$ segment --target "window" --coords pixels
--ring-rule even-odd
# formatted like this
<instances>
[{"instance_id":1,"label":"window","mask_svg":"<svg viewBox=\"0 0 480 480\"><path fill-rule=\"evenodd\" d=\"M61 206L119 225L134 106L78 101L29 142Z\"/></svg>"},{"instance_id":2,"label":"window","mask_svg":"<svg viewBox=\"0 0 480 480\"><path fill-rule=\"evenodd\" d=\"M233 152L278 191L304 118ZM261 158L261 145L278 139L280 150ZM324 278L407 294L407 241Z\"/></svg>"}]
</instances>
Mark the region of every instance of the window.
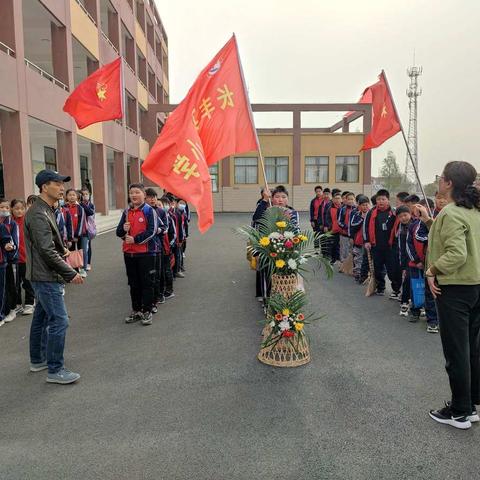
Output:
<instances>
[{"instance_id":1,"label":"window","mask_svg":"<svg viewBox=\"0 0 480 480\"><path fill-rule=\"evenodd\" d=\"M49 170L53 170L56 171L57 169L56 155L56 151L54 148L50 147L44 146L44 151L45 169Z\"/></svg>"},{"instance_id":2,"label":"window","mask_svg":"<svg viewBox=\"0 0 480 480\"><path fill-rule=\"evenodd\" d=\"M359 156L336 156L336 182L359 183Z\"/></svg>"},{"instance_id":3,"label":"window","mask_svg":"<svg viewBox=\"0 0 480 480\"><path fill-rule=\"evenodd\" d=\"M235 184L258 184L258 157L235 157L234 161L235 175Z\"/></svg>"},{"instance_id":4,"label":"window","mask_svg":"<svg viewBox=\"0 0 480 480\"><path fill-rule=\"evenodd\" d=\"M82 186L86 184L86 179L89 179L89 165L88 156L84 155L80 155L79 158L80 162L80 166L81 182Z\"/></svg>"},{"instance_id":5,"label":"window","mask_svg":"<svg viewBox=\"0 0 480 480\"><path fill-rule=\"evenodd\" d=\"M211 181L212 191L214 193L219 191L218 178L218 171L219 173L218 163L209 167L209 172L211 177Z\"/></svg>"},{"instance_id":6,"label":"window","mask_svg":"<svg viewBox=\"0 0 480 480\"><path fill-rule=\"evenodd\" d=\"M329 175L329 156L305 156L305 183L328 183Z\"/></svg>"},{"instance_id":7,"label":"window","mask_svg":"<svg viewBox=\"0 0 480 480\"><path fill-rule=\"evenodd\" d=\"M265 157L265 165L267 181L269 183L288 183L288 163L289 157Z\"/></svg>"}]
</instances>

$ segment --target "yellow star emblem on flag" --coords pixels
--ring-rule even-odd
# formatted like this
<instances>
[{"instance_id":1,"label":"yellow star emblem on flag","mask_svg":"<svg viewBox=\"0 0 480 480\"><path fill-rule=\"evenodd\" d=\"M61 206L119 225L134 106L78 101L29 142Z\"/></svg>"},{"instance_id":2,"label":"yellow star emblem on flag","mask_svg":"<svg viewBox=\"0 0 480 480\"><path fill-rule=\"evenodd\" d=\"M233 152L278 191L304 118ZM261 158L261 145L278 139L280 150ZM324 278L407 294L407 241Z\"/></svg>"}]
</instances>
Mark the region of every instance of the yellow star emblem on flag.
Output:
<instances>
[{"instance_id":1,"label":"yellow star emblem on flag","mask_svg":"<svg viewBox=\"0 0 480 480\"><path fill-rule=\"evenodd\" d=\"M388 114L385 102L382 109L381 116L382 118L387 116Z\"/></svg>"},{"instance_id":2,"label":"yellow star emblem on flag","mask_svg":"<svg viewBox=\"0 0 480 480\"><path fill-rule=\"evenodd\" d=\"M98 99L102 102L106 100L107 99L106 95L107 91L107 85L103 83L97 83L96 88L96 92Z\"/></svg>"}]
</instances>

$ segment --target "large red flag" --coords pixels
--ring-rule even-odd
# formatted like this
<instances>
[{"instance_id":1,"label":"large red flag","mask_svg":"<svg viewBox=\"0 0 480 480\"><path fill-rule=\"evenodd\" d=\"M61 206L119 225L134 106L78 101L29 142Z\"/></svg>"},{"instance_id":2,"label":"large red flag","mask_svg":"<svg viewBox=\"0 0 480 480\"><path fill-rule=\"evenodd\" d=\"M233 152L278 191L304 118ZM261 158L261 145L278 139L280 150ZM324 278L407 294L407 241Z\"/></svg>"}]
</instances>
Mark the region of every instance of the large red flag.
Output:
<instances>
[{"instance_id":1,"label":"large red flag","mask_svg":"<svg viewBox=\"0 0 480 480\"><path fill-rule=\"evenodd\" d=\"M365 150L377 147L383 143L401 130L400 121L398 118L390 92L385 74L382 70L378 82L372 85L365 90L359 103L372 103L372 125L370 133L367 136L361 150Z\"/></svg>"},{"instance_id":2,"label":"large red flag","mask_svg":"<svg viewBox=\"0 0 480 480\"><path fill-rule=\"evenodd\" d=\"M122 100L121 77L121 56L119 58L97 70L80 83L66 100L63 110L71 115L75 120L80 129L84 128L91 124L104 121L122 118Z\"/></svg>"},{"instance_id":3,"label":"large red flag","mask_svg":"<svg viewBox=\"0 0 480 480\"><path fill-rule=\"evenodd\" d=\"M205 232L213 223L213 206L210 177L208 167L229 155L257 150L257 138L251 115L250 106L245 89L235 36L233 36L200 74L184 99L168 118L157 140L143 163L142 170L145 176L175 195L195 205L198 215L198 225L201 232Z\"/></svg>"}]
</instances>

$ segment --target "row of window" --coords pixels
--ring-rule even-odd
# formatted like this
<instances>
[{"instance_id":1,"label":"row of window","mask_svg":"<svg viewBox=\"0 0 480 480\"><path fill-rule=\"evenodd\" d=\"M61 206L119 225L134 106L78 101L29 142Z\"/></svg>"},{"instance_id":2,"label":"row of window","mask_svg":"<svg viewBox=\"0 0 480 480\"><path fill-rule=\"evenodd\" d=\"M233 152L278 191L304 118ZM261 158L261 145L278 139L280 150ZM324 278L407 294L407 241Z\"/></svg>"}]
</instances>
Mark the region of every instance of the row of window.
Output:
<instances>
[{"instance_id":1,"label":"row of window","mask_svg":"<svg viewBox=\"0 0 480 480\"><path fill-rule=\"evenodd\" d=\"M329 183L329 156L305 156L305 174L304 179L305 183ZM351 156L335 156L335 183L359 183L359 155ZM235 184L258 184L258 157L234 157L234 180ZM267 182L271 184L289 184L289 157L285 156L279 157L265 157L264 160ZM210 166L210 173L212 181L212 192L218 192L218 164Z\"/></svg>"}]
</instances>

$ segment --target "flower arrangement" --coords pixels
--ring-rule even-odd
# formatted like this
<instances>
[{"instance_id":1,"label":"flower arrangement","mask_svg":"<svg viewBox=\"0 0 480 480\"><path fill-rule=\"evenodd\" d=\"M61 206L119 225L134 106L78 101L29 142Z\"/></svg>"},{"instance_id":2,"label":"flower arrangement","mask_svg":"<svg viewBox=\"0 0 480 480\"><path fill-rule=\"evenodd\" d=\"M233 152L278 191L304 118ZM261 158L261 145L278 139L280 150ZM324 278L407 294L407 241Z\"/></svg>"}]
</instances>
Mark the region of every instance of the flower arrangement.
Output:
<instances>
[{"instance_id":1,"label":"flower arrangement","mask_svg":"<svg viewBox=\"0 0 480 480\"><path fill-rule=\"evenodd\" d=\"M329 276L332 272L329 262L314 250L314 242L317 238L321 243L325 242L325 237L310 230L303 232L290 216L288 210L280 207L272 207L267 209L258 223L258 228L247 226L239 228L237 232L247 237L249 244L248 248L253 256L258 256L260 269L266 269L269 276L276 274L280 275L303 274L306 270L305 266L309 258L316 258L323 264Z\"/></svg>"},{"instance_id":2,"label":"flower arrangement","mask_svg":"<svg viewBox=\"0 0 480 480\"><path fill-rule=\"evenodd\" d=\"M262 344L262 348L274 347L279 341L284 340L291 344L294 350L298 350L299 345L304 342L308 342L305 332L304 327L314 320L311 315L305 316L304 309L307 303L306 293L297 290L291 297L287 298L280 294L275 293L270 297L268 305L268 313L266 323L268 327L268 333Z\"/></svg>"}]
</instances>

